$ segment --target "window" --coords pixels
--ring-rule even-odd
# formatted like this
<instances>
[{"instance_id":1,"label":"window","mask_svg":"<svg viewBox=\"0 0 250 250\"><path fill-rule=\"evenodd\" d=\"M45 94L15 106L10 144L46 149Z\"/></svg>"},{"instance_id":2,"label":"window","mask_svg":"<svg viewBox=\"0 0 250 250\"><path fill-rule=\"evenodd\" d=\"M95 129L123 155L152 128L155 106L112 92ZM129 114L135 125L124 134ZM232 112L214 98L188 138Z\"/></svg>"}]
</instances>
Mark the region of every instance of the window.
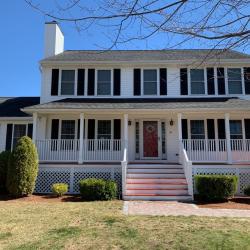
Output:
<instances>
[{"instance_id":1,"label":"window","mask_svg":"<svg viewBox=\"0 0 250 250\"><path fill-rule=\"evenodd\" d=\"M241 68L231 68L229 69L228 70L228 93L231 94L242 94L242 83Z\"/></svg>"},{"instance_id":2,"label":"window","mask_svg":"<svg viewBox=\"0 0 250 250\"><path fill-rule=\"evenodd\" d=\"M204 122L203 120L192 120L190 121L191 129L191 139L205 139L205 135Z\"/></svg>"},{"instance_id":3,"label":"window","mask_svg":"<svg viewBox=\"0 0 250 250\"><path fill-rule=\"evenodd\" d=\"M111 70L98 70L97 73L97 95L111 95Z\"/></svg>"},{"instance_id":4,"label":"window","mask_svg":"<svg viewBox=\"0 0 250 250\"><path fill-rule=\"evenodd\" d=\"M74 95L75 77L75 70L62 70L61 77L61 95Z\"/></svg>"},{"instance_id":5,"label":"window","mask_svg":"<svg viewBox=\"0 0 250 250\"><path fill-rule=\"evenodd\" d=\"M14 148L17 143L18 140L22 137L26 135L27 127L27 125L25 124L15 124L14 126L13 135L13 139L12 148Z\"/></svg>"},{"instance_id":6,"label":"window","mask_svg":"<svg viewBox=\"0 0 250 250\"><path fill-rule=\"evenodd\" d=\"M242 124L241 120L230 120L230 138L233 139L243 139L242 130Z\"/></svg>"},{"instance_id":7,"label":"window","mask_svg":"<svg viewBox=\"0 0 250 250\"><path fill-rule=\"evenodd\" d=\"M190 70L191 86L191 94L197 95L201 94L205 94L205 86L204 73L204 69L192 69Z\"/></svg>"},{"instance_id":8,"label":"window","mask_svg":"<svg viewBox=\"0 0 250 250\"><path fill-rule=\"evenodd\" d=\"M111 139L111 120L98 120L98 126L97 135L97 139Z\"/></svg>"},{"instance_id":9,"label":"window","mask_svg":"<svg viewBox=\"0 0 250 250\"><path fill-rule=\"evenodd\" d=\"M61 127L61 139L75 139L75 121L73 120L62 120Z\"/></svg>"},{"instance_id":10,"label":"window","mask_svg":"<svg viewBox=\"0 0 250 250\"><path fill-rule=\"evenodd\" d=\"M157 70L153 70L149 69L151 70L144 70L143 73L143 83L144 95L157 95Z\"/></svg>"}]
</instances>

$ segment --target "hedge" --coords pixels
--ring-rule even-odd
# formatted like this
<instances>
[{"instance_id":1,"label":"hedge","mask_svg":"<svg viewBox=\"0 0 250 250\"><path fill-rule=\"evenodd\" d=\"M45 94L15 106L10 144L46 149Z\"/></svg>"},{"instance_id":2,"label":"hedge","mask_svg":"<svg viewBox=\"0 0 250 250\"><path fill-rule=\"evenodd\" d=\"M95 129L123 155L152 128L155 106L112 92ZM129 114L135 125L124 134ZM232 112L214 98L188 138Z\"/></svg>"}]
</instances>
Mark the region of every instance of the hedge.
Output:
<instances>
[{"instance_id":1,"label":"hedge","mask_svg":"<svg viewBox=\"0 0 250 250\"><path fill-rule=\"evenodd\" d=\"M79 186L80 192L82 199L89 201L98 200L111 200L116 198L117 196L117 185L115 181L100 179L90 178L88 179L84 179L79 182Z\"/></svg>"},{"instance_id":2,"label":"hedge","mask_svg":"<svg viewBox=\"0 0 250 250\"><path fill-rule=\"evenodd\" d=\"M194 177L195 181L195 185L197 190L199 194L199 197L205 200L214 200L212 201L226 200L234 196L235 192L236 193L238 181L238 177L237 176L225 175L197 175Z\"/></svg>"},{"instance_id":3,"label":"hedge","mask_svg":"<svg viewBox=\"0 0 250 250\"><path fill-rule=\"evenodd\" d=\"M248 186L244 189L244 194L248 196L250 196L250 185Z\"/></svg>"},{"instance_id":4,"label":"hedge","mask_svg":"<svg viewBox=\"0 0 250 250\"><path fill-rule=\"evenodd\" d=\"M38 157L37 150L35 146L30 138L25 136L19 139L15 148L12 153L10 158L8 171L7 176L7 188L10 194L16 196L21 196L28 195L33 193L38 172Z\"/></svg>"},{"instance_id":5,"label":"hedge","mask_svg":"<svg viewBox=\"0 0 250 250\"><path fill-rule=\"evenodd\" d=\"M68 184L64 183L56 183L52 185L51 189L53 194L54 194L59 197L63 196L64 194L68 192Z\"/></svg>"}]
</instances>

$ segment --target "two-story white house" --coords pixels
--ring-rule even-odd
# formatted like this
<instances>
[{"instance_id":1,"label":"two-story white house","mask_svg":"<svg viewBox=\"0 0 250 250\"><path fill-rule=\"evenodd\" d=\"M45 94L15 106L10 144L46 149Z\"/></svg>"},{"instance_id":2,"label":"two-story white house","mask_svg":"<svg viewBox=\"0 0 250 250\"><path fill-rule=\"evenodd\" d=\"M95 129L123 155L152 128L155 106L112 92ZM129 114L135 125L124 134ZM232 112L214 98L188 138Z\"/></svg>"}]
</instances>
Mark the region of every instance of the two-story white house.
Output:
<instances>
[{"instance_id":1,"label":"two-story white house","mask_svg":"<svg viewBox=\"0 0 250 250\"><path fill-rule=\"evenodd\" d=\"M83 178L94 177L112 179L117 181L124 199L149 199L156 200L191 199L193 194L193 174L234 174L240 177L238 193L242 193L244 186L250 183L250 55L233 51L189 49L183 50L134 50L96 51L80 50L64 51L64 36L56 22L50 22L45 24L45 44L44 59L40 61L41 73L41 98L0 98L0 150L11 150L22 135L31 135L38 149L40 163L39 174L35 192L45 193L50 192L51 183L64 182L69 184L71 193L78 193L78 181Z\"/></svg>"}]
</instances>

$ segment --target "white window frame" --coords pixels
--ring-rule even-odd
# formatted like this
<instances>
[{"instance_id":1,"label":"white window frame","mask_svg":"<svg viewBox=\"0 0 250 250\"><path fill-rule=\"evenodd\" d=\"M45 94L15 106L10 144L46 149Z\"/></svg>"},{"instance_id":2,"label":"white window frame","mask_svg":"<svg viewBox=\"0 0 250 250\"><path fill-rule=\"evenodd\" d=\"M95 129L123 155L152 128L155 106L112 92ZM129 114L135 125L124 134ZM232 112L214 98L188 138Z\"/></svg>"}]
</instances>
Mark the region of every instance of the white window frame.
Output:
<instances>
[{"instance_id":1,"label":"white window frame","mask_svg":"<svg viewBox=\"0 0 250 250\"><path fill-rule=\"evenodd\" d=\"M102 118L104 119L95 119L95 139L98 139L98 121L107 121L105 120L111 121L111 140L113 140L114 136L114 119L106 119Z\"/></svg>"},{"instance_id":2,"label":"white window frame","mask_svg":"<svg viewBox=\"0 0 250 250\"><path fill-rule=\"evenodd\" d=\"M225 76L226 90L226 95L231 96L241 96L245 95L245 91L244 76L244 71L243 67L239 67L235 66L236 67L224 67L225 72ZM228 70L230 70L231 69L240 69L241 71L241 77L242 93L240 94L230 94L229 91L229 83Z\"/></svg>"},{"instance_id":3,"label":"white window frame","mask_svg":"<svg viewBox=\"0 0 250 250\"><path fill-rule=\"evenodd\" d=\"M114 82L113 75L114 69L112 68L95 68L95 89L94 96L97 97L113 97ZM97 91L98 83L98 71L101 70L109 70L111 74L111 94L109 95L98 95Z\"/></svg>"},{"instance_id":4,"label":"white window frame","mask_svg":"<svg viewBox=\"0 0 250 250\"><path fill-rule=\"evenodd\" d=\"M77 92L77 82L78 74L78 70L74 68L60 68L59 71L59 82L58 86L59 88L58 94L59 92L59 96L63 97L67 97L65 98L69 97L76 96ZM65 70L71 70L75 72L74 87L74 91L73 95L65 95L61 93L62 81L62 71L64 71Z\"/></svg>"},{"instance_id":5,"label":"white window frame","mask_svg":"<svg viewBox=\"0 0 250 250\"><path fill-rule=\"evenodd\" d=\"M70 119L59 119L59 130L58 134L59 132L58 139L62 140L61 139L62 125L62 121L66 121L70 120L71 121L75 121L75 134L74 139L77 139L78 123L78 119L72 119L68 118ZM51 129L52 127L52 119L51 121Z\"/></svg>"},{"instance_id":6,"label":"white window frame","mask_svg":"<svg viewBox=\"0 0 250 250\"><path fill-rule=\"evenodd\" d=\"M188 127L188 138L194 140L203 140L207 139L207 124L206 120L208 119L191 118L193 119L189 119L188 122L189 120L188 124L189 122ZM203 121L204 125L204 139L192 139L191 121ZM201 135L200 133L199 135Z\"/></svg>"},{"instance_id":7,"label":"white window frame","mask_svg":"<svg viewBox=\"0 0 250 250\"><path fill-rule=\"evenodd\" d=\"M14 129L16 125L25 125L26 127L25 137L26 136L28 135L28 125L29 123L12 123L13 129L12 127L12 131L11 146L11 150L13 150L13 149L14 144L13 146L14 139ZM31 125L32 123L33 122L30 123Z\"/></svg>"},{"instance_id":8,"label":"white window frame","mask_svg":"<svg viewBox=\"0 0 250 250\"><path fill-rule=\"evenodd\" d=\"M188 68L188 95L193 96L201 96L203 97L208 95L207 88L207 69L205 68L190 68L192 67ZM192 94L191 91L191 70L203 70L204 76L204 86L205 90L204 94Z\"/></svg>"},{"instance_id":9,"label":"white window frame","mask_svg":"<svg viewBox=\"0 0 250 250\"><path fill-rule=\"evenodd\" d=\"M160 89L159 74L159 70L161 69L157 68L141 68L141 96L146 97L155 97L160 95ZM144 92L144 70L156 70L157 77L156 84L157 90L156 94L150 95L145 95Z\"/></svg>"}]
</instances>

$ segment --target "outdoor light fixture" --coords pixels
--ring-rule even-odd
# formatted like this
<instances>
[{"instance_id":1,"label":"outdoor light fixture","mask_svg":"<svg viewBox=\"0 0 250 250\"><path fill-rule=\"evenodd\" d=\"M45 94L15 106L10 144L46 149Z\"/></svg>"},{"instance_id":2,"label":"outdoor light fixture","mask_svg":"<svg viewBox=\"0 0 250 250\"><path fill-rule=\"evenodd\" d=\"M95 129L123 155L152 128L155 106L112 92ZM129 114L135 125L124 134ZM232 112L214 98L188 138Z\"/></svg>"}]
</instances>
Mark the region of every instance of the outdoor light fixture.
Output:
<instances>
[{"instance_id":1,"label":"outdoor light fixture","mask_svg":"<svg viewBox=\"0 0 250 250\"><path fill-rule=\"evenodd\" d=\"M171 118L170 122L170 126L173 126L174 124L174 122Z\"/></svg>"}]
</instances>

